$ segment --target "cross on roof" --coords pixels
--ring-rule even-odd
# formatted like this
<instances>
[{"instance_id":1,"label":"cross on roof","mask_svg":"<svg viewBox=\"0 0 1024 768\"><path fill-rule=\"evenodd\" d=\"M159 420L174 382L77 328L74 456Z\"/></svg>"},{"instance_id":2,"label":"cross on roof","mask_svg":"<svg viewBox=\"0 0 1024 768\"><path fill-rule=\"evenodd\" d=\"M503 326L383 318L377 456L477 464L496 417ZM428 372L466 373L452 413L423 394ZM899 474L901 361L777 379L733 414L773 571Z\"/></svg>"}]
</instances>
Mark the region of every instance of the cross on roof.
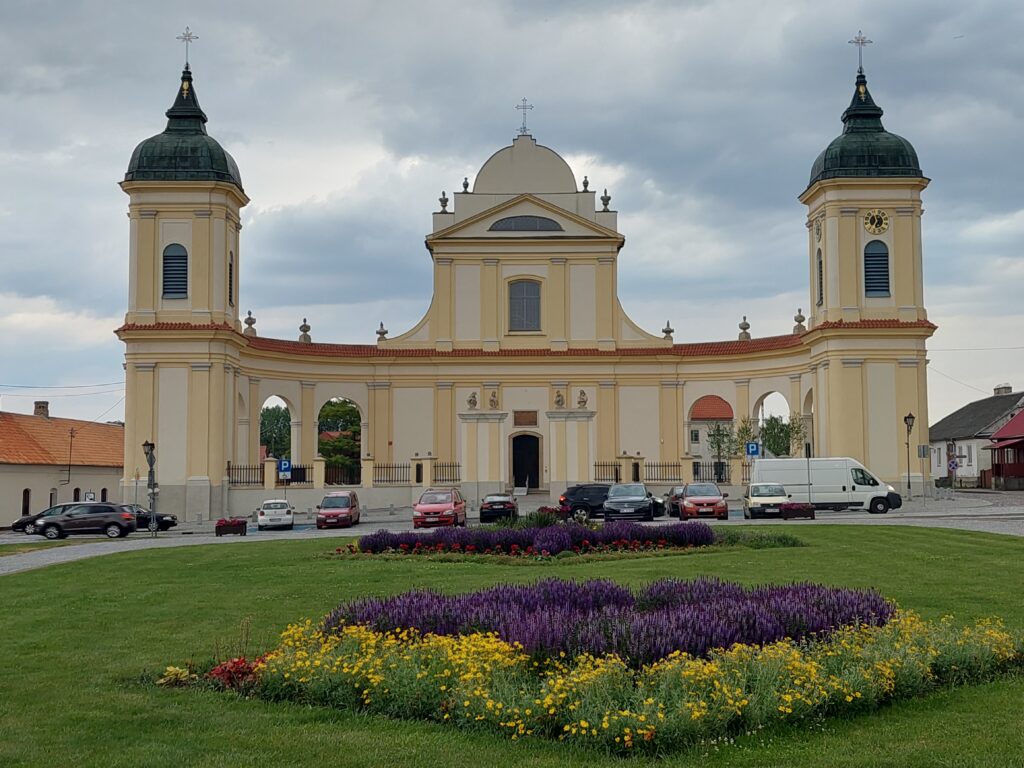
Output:
<instances>
[{"instance_id":1,"label":"cross on roof","mask_svg":"<svg viewBox=\"0 0 1024 768\"><path fill-rule=\"evenodd\" d=\"M186 30L180 35L176 37L176 39L185 43L185 68L189 69L189 46L191 42L198 39L198 36L191 33L189 26L186 26Z\"/></svg>"},{"instance_id":2,"label":"cross on roof","mask_svg":"<svg viewBox=\"0 0 1024 768\"><path fill-rule=\"evenodd\" d=\"M516 110L522 110L523 121L521 126L518 130L519 135L528 135L529 133L526 122L526 111L534 108L532 104L528 104L527 100L524 96L521 105L516 105Z\"/></svg>"},{"instance_id":3,"label":"cross on roof","mask_svg":"<svg viewBox=\"0 0 1024 768\"><path fill-rule=\"evenodd\" d=\"M858 71L863 72L863 61L862 56L864 47L868 44L873 44L872 40L866 38L863 34L861 30L858 30L858 34L852 39L847 42L858 47Z\"/></svg>"}]
</instances>

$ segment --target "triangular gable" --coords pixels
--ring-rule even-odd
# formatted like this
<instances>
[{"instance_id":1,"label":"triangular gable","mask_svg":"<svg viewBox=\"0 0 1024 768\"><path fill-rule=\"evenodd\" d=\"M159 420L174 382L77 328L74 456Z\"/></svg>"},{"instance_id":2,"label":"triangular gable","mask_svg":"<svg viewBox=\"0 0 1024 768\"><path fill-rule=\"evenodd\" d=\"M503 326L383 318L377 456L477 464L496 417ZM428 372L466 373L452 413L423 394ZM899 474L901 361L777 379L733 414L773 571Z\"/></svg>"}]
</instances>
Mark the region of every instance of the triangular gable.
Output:
<instances>
[{"instance_id":1,"label":"triangular gable","mask_svg":"<svg viewBox=\"0 0 1024 768\"><path fill-rule=\"evenodd\" d=\"M494 221L514 215L539 215L556 220L563 226L564 232L524 232L508 233L520 237L542 237L557 236L610 238L618 240L624 239L621 234L531 194L525 193L512 198L502 203L472 216L463 221L434 233L427 237L428 242L457 237L493 237L498 240L501 236L487 230Z\"/></svg>"},{"instance_id":2,"label":"triangular gable","mask_svg":"<svg viewBox=\"0 0 1024 768\"><path fill-rule=\"evenodd\" d=\"M990 437L994 440L1002 440L1014 438L1024 437L1024 409L1015 415L1004 425Z\"/></svg>"}]
</instances>

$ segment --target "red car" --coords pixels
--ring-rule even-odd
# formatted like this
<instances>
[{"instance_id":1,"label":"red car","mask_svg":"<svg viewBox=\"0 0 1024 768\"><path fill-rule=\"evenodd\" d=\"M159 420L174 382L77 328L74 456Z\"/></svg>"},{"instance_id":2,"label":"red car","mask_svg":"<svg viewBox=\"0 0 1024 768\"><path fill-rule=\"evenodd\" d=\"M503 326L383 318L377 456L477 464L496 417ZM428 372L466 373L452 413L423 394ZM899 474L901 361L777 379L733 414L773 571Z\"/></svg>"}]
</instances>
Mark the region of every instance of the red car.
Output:
<instances>
[{"instance_id":1,"label":"red car","mask_svg":"<svg viewBox=\"0 0 1024 768\"><path fill-rule=\"evenodd\" d=\"M360 522L360 507L357 493L353 491L341 491L327 494L317 507L316 524L317 529L324 529L330 527L350 527Z\"/></svg>"},{"instance_id":2,"label":"red car","mask_svg":"<svg viewBox=\"0 0 1024 768\"><path fill-rule=\"evenodd\" d=\"M414 505L413 520L414 528L446 526L466 526L466 502L457 488L441 488L439 489L428 489L423 492L418 502Z\"/></svg>"},{"instance_id":3,"label":"red car","mask_svg":"<svg viewBox=\"0 0 1024 768\"><path fill-rule=\"evenodd\" d=\"M713 517L719 520L728 520L727 494L723 494L715 483L702 482L700 483L690 483L684 486L677 503L681 520L703 517Z\"/></svg>"}]
</instances>

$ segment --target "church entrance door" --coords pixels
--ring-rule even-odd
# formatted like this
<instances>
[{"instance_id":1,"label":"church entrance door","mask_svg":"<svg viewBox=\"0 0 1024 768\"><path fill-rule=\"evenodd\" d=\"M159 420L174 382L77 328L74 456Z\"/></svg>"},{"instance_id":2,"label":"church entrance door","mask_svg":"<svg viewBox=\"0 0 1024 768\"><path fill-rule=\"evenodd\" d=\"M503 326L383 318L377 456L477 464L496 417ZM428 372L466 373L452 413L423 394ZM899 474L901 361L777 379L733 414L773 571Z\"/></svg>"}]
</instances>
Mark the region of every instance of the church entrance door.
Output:
<instances>
[{"instance_id":1,"label":"church entrance door","mask_svg":"<svg viewBox=\"0 0 1024 768\"><path fill-rule=\"evenodd\" d=\"M521 434L512 437L512 480L515 487L526 487L530 489L540 488L540 439L537 435L527 434Z\"/></svg>"}]
</instances>

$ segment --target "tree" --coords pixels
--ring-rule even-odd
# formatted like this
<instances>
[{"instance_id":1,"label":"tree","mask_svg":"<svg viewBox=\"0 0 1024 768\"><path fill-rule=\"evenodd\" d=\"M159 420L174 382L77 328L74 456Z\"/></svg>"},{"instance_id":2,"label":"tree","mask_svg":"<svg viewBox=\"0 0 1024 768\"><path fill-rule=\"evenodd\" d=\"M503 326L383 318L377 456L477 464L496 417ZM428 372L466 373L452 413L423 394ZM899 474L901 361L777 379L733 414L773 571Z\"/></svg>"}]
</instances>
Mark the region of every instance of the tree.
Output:
<instances>
[{"instance_id":1,"label":"tree","mask_svg":"<svg viewBox=\"0 0 1024 768\"><path fill-rule=\"evenodd\" d=\"M731 422L715 422L707 431L707 440L709 447L719 462L725 457L731 456L736 451L736 436Z\"/></svg>"},{"instance_id":2,"label":"tree","mask_svg":"<svg viewBox=\"0 0 1024 768\"><path fill-rule=\"evenodd\" d=\"M746 416L741 419L739 424L736 429L735 438L737 452L741 452L747 443L756 441L757 436L756 423L751 417Z\"/></svg>"},{"instance_id":3,"label":"tree","mask_svg":"<svg viewBox=\"0 0 1024 768\"><path fill-rule=\"evenodd\" d=\"M788 456L790 447L790 425L780 416L770 416L765 418L760 431L761 441L768 453L777 456Z\"/></svg>"},{"instance_id":4,"label":"tree","mask_svg":"<svg viewBox=\"0 0 1024 768\"><path fill-rule=\"evenodd\" d=\"M260 425L260 440L267 450L267 455L277 458L290 458L291 419L289 410L284 405L264 406L261 412Z\"/></svg>"},{"instance_id":5,"label":"tree","mask_svg":"<svg viewBox=\"0 0 1024 768\"><path fill-rule=\"evenodd\" d=\"M349 401L337 399L329 401L321 408L318 420L318 430L321 435L326 432L338 433L337 436L319 438L319 453L326 461L326 466L343 467L348 470L356 470L360 467L361 417L358 408Z\"/></svg>"},{"instance_id":6,"label":"tree","mask_svg":"<svg viewBox=\"0 0 1024 768\"><path fill-rule=\"evenodd\" d=\"M805 444L807 437L807 426L801 414L793 411L790 415L789 427L790 453L794 456L801 456L804 454Z\"/></svg>"}]
</instances>

